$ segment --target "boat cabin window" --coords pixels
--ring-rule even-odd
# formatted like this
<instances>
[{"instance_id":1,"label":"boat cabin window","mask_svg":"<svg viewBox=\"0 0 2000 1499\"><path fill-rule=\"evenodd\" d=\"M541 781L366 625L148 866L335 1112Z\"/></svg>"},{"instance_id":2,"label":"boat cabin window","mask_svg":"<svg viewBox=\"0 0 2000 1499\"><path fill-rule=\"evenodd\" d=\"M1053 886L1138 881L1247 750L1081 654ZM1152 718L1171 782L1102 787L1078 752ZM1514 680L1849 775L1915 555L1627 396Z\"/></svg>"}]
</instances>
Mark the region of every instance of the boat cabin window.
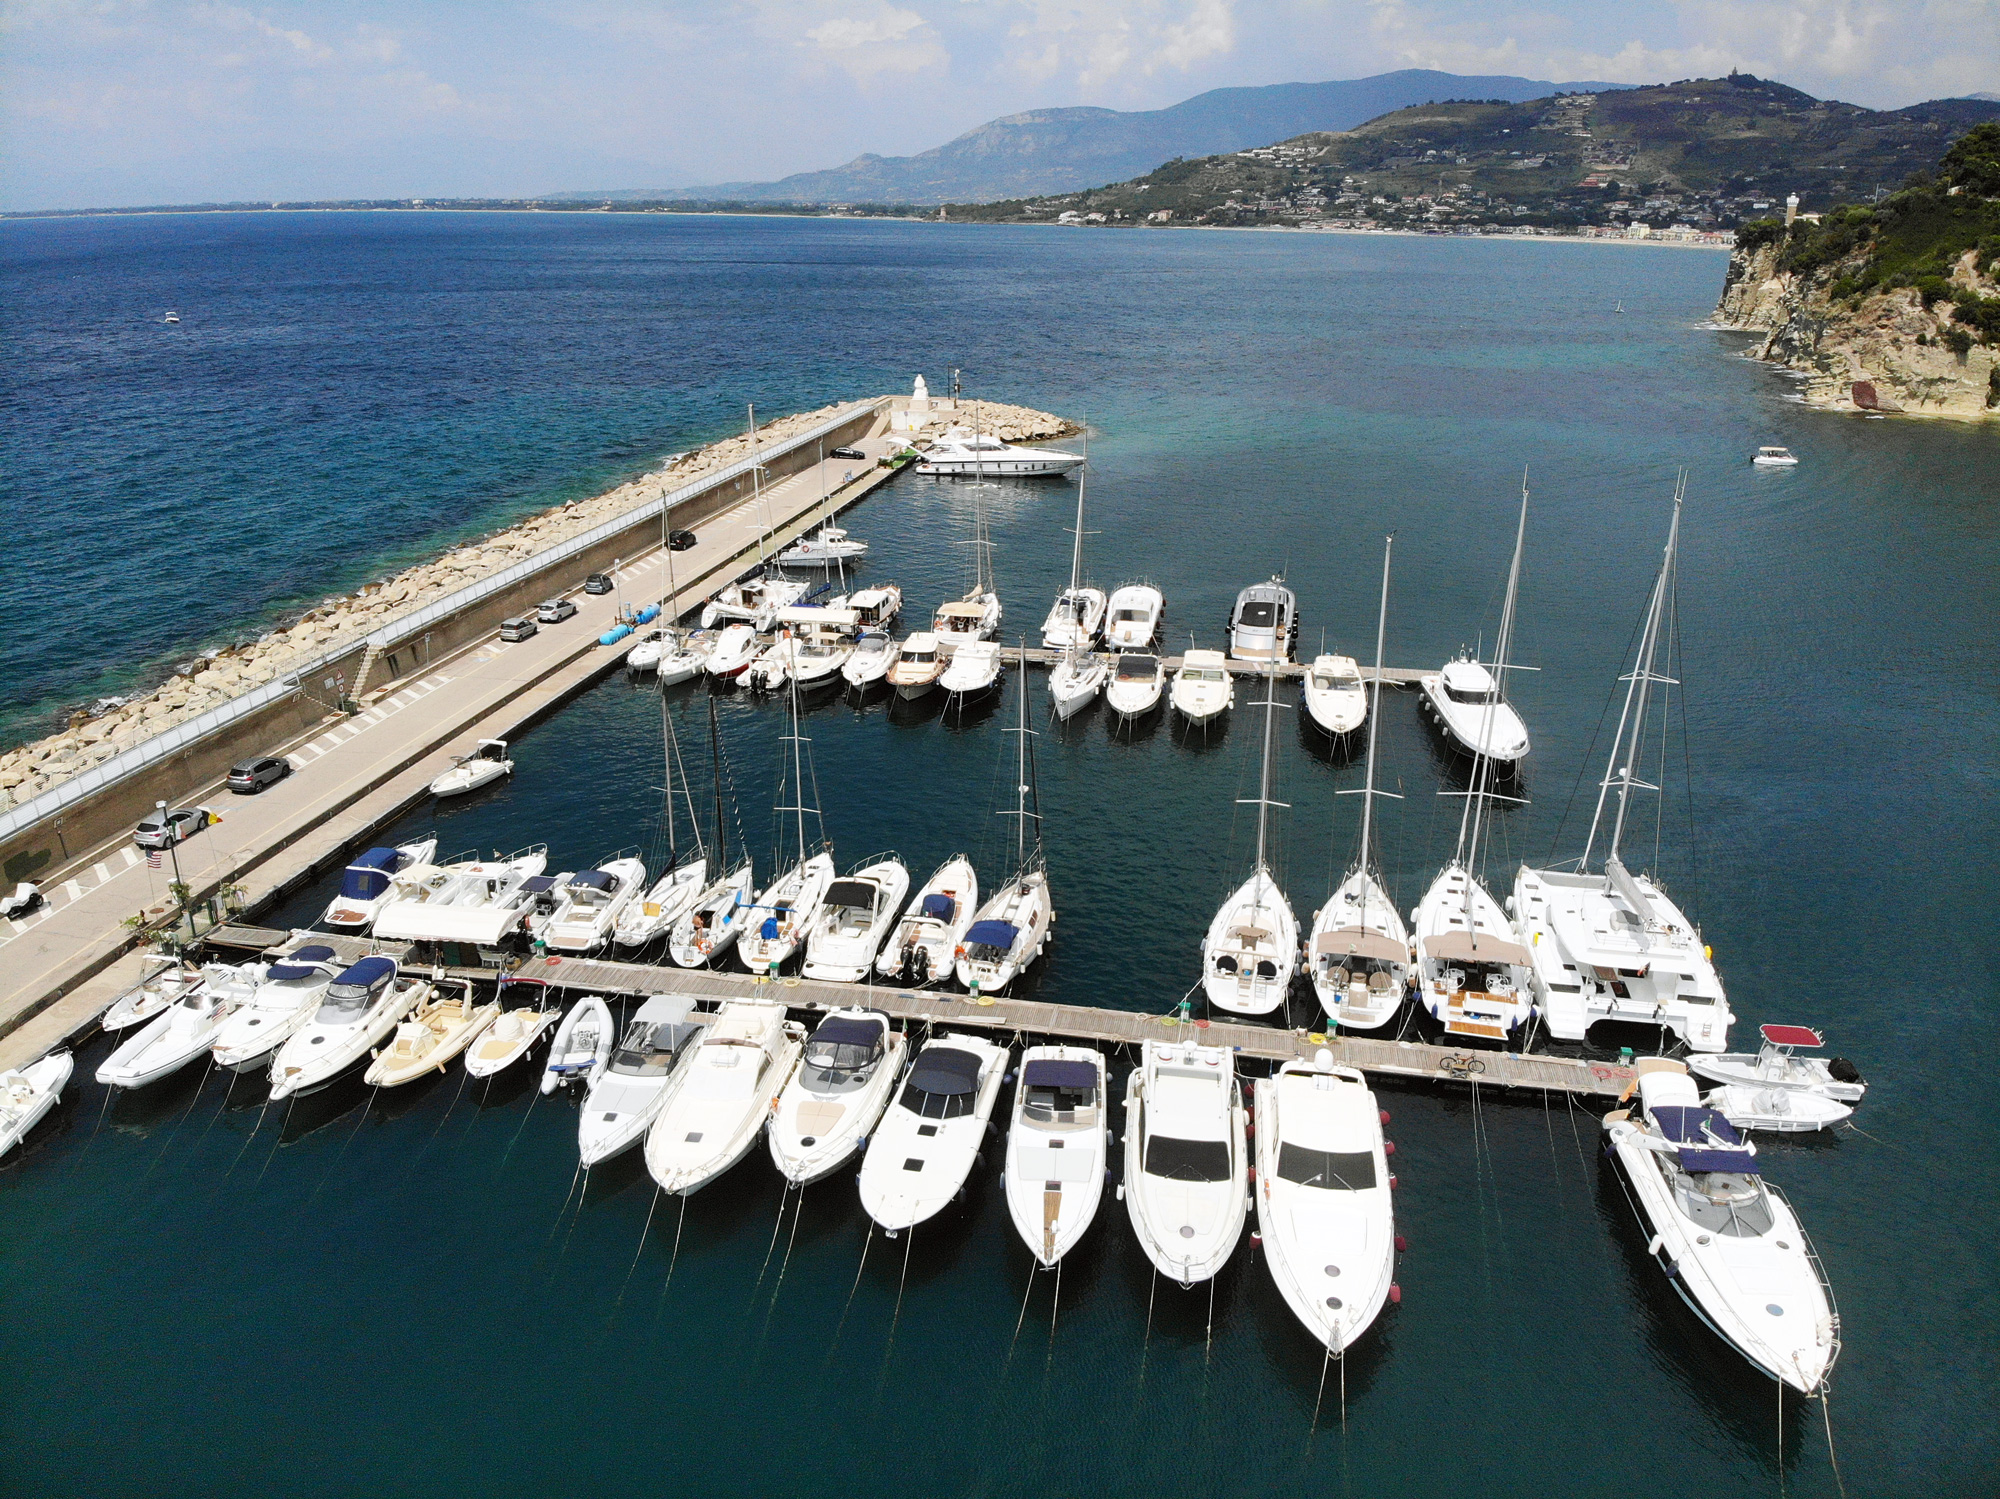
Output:
<instances>
[{"instance_id":1,"label":"boat cabin window","mask_svg":"<svg viewBox=\"0 0 2000 1499\"><path fill-rule=\"evenodd\" d=\"M1748 1238L1761 1236L1774 1228L1774 1217L1764 1188L1756 1176L1737 1172L1676 1173L1675 1200L1683 1215L1705 1230L1728 1237Z\"/></svg>"},{"instance_id":2,"label":"boat cabin window","mask_svg":"<svg viewBox=\"0 0 2000 1499\"><path fill-rule=\"evenodd\" d=\"M1314 673L1313 680L1316 689L1324 691L1340 690L1345 691L1361 691L1363 683L1359 675L1340 674L1330 671L1319 671Z\"/></svg>"},{"instance_id":3,"label":"boat cabin window","mask_svg":"<svg viewBox=\"0 0 2000 1499\"><path fill-rule=\"evenodd\" d=\"M936 660L936 651L912 651L906 650L902 656L902 661L914 663L930 663Z\"/></svg>"},{"instance_id":4,"label":"boat cabin window","mask_svg":"<svg viewBox=\"0 0 2000 1499\"><path fill-rule=\"evenodd\" d=\"M612 1057L609 1070L619 1074L642 1077L662 1077L671 1071L685 1028L673 1024L635 1021L629 1025Z\"/></svg>"},{"instance_id":5,"label":"boat cabin window","mask_svg":"<svg viewBox=\"0 0 2000 1499\"><path fill-rule=\"evenodd\" d=\"M1148 617L1148 611L1136 608L1124 608L1117 611L1113 617L1114 623L1144 622Z\"/></svg>"},{"instance_id":6,"label":"boat cabin window","mask_svg":"<svg viewBox=\"0 0 2000 1499\"><path fill-rule=\"evenodd\" d=\"M1225 672L1219 668L1188 667L1183 669L1182 675L1184 680L1195 682L1218 682L1224 680Z\"/></svg>"},{"instance_id":7,"label":"boat cabin window","mask_svg":"<svg viewBox=\"0 0 2000 1499\"><path fill-rule=\"evenodd\" d=\"M879 1025L867 1022L834 1019L823 1023L806 1043L804 1063L807 1068L828 1075L819 1081L836 1081L869 1068L885 1053L885 1034Z\"/></svg>"},{"instance_id":8,"label":"boat cabin window","mask_svg":"<svg viewBox=\"0 0 2000 1499\"><path fill-rule=\"evenodd\" d=\"M1445 689L1447 697L1453 702L1470 705L1496 704L1502 701L1498 689L1489 689L1484 691L1468 690L1447 686Z\"/></svg>"},{"instance_id":9,"label":"boat cabin window","mask_svg":"<svg viewBox=\"0 0 2000 1499\"><path fill-rule=\"evenodd\" d=\"M1239 606L1237 622L1240 627L1259 629L1274 629L1277 618L1277 605L1274 601L1252 600Z\"/></svg>"},{"instance_id":10,"label":"boat cabin window","mask_svg":"<svg viewBox=\"0 0 2000 1499\"><path fill-rule=\"evenodd\" d=\"M1371 1189L1379 1185L1372 1152L1338 1152L1313 1149L1287 1142L1281 1142L1276 1174L1283 1180L1318 1189L1355 1191Z\"/></svg>"},{"instance_id":11,"label":"boat cabin window","mask_svg":"<svg viewBox=\"0 0 2000 1499\"><path fill-rule=\"evenodd\" d=\"M972 1112L975 1096L971 1091L949 1094L926 1092L914 1082L905 1083L899 1103L920 1118L946 1120L967 1116Z\"/></svg>"},{"instance_id":12,"label":"boat cabin window","mask_svg":"<svg viewBox=\"0 0 2000 1499\"><path fill-rule=\"evenodd\" d=\"M1193 1141L1155 1134L1147 1138L1143 1166L1144 1173L1173 1180L1193 1182L1216 1182L1229 1180L1232 1174L1229 1149L1224 1141Z\"/></svg>"},{"instance_id":13,"label":"boat cabin window","mask_svg":"<svg viewBox=\"0 0 2000 1499\"><path fill-rule=\"evenodd\" d=\"M362 1018L370 1007L374 994L368 987L354 984L335 984L329 988L316 1014L316 1023L330 1025L349 1024Z\"/></svg>"}]
</instances>

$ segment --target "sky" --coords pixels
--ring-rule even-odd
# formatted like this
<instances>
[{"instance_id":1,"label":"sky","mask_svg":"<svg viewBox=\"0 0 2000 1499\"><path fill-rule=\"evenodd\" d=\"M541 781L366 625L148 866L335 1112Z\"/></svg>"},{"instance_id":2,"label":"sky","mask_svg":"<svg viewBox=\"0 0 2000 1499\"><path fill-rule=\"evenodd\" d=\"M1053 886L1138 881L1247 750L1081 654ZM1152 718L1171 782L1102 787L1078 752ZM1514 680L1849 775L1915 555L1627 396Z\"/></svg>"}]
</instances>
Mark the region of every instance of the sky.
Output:
<instances>
[{"instance_id":1,"label":"sky","mask_svg":"<svg viewBox=\"0 0 2000 1499\"><path fill-rule=\"evenodd\" d=\"M1214 87L1351 78L1412 66L1567 81L1657 82L1743 70L1877 109L2000 87L2000 0L1110 0L311 0L242 5L211 0L0 0L0 207L14 209L305 198L502 196L766 179L840 164L863 152L910 155L1002 114L1061 104L1156 109Z\"/></svg>"}]
</instances>

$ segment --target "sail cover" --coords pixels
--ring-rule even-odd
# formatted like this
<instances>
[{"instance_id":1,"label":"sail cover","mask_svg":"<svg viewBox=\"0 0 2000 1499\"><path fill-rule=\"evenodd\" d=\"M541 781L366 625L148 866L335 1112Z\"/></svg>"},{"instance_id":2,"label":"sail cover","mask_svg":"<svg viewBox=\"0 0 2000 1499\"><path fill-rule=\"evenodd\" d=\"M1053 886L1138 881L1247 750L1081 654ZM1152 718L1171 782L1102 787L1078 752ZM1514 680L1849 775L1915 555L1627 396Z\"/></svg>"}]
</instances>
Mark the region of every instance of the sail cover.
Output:
<instances>
[{"instance_id":1,"label":"sail cover","mask_svg":"<svg viewBox=\"0 0 2000 1499\"><path fill-rule=\"evenodd\" d=\"M988 946L1004 951L1011 949L1020 933L1014 924L999 920L976 921L967 932L966 941L968 946Z\"/></svg>"}]
</instances>

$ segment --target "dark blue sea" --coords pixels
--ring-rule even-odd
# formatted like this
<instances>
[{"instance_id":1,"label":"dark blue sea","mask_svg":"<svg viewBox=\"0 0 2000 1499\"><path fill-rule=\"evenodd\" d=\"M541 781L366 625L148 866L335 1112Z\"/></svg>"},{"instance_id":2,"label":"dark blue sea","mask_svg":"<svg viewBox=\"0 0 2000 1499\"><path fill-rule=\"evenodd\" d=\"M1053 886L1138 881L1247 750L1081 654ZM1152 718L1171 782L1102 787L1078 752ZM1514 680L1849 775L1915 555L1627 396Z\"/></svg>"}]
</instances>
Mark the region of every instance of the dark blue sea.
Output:
<instances>
[{"instance_id":1,"label":"dark blue sea","mask_svg":"<svg viewBox=\"0 0 2000 1499\"><path fill-rule=\"evenodd\" d=\"M640 471L743 420L928 382L1089 419L1088 575L1163 587L1172 645L1215 644L1236 590L1282 570L1301 596L1301 647L1370 655L1383 537L1395 532L1388 664L1429 665L1493 635L1524 468L1531 492L1515 691L1536 748L1484 862L1503 894L1517 862L1577 855L1678 474L1688 482L1664 789L1628 842L1703 924L1747 1043L1766 1020L1817 1024L1873 1085L1850 1130L1762 1147L1826 1261L1846 1336L1827 1406L1787 1400L1694 1320L1660 1277L1598 1148L1596 1115L1562 1101L1381 1083L1396 1142L1403 1299L1330 1376L1246 1240L1212 1294L1154 1283L1113 1200L1061 1277L1031 1277L989 1164L961 1208L899 1243L871 1237L848 1178L821 1183L781 1225L779 1180L760 1153L687 1204L659 1203L636 1155L576 1180L573 1101L539 1099L525 1074L467 1087L458 1072L374 1098L351 1086L265 1112L259 1086L196 1071L119 1100L87 1081L103 1047L87 1048L58 1118L0 1168L1 1490L10 1495L691 1494L1837 1494L1913 1494L2000 1489L2000 1277L1993 1260L1996 961L2000 432L1807 412L1704 321L1722 284L1720 255L1634 247L1205 232L1106 233L781 219L437 214L160 217L1 224L9 561L0 578L0 685L7 735L442 547ZM1259 720L1245 705L1205 735L1165 721L1119 736L1098 708L1058 727L1034 684L1037 768L1059 924L1035 996L1166 1013L1195 981L1198 935L1249 859ZM920 876L961 848L997 879L1009 858L1013 697L962 718L833 700L805 716L826 830L843 865L895 848ZM510 785L407 821L451 850L547 842L558 869L659 840L660 696L609 679L524 737ZM1285 713L1278 740L1280 873L1307 920L1354 852L1361 770ZM1383 702L1381 855L1407 909L1452 848L1461 783L1407 694ZM863 575L901 582L921 612L964 585L974 491L905 473L846 517L875 548ZM1014 483L986 493L1009 634L1033 632L1068 571L1072 487ZM743 837L769 867L782 710L733 695L715 700ZM668 699L704 778L705 690ZM1796 471L1752 471L1764 442L1797 450ZM310 920L326 892L306 891L273 921Z\"/></svg>"}]
</instances>

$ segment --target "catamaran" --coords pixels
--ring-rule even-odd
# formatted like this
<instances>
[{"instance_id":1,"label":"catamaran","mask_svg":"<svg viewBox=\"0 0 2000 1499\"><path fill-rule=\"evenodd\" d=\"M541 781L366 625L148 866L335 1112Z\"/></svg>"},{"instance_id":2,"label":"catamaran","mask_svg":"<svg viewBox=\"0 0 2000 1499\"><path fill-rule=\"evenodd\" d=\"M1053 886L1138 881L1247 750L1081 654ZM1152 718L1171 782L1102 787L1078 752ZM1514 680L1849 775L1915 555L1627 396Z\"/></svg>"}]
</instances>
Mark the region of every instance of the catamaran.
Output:
<instances>
[{"instance_id":1,"label":"catamaran","mask_svg":"<svg viewBox=\"0 0 2000 1499\"><path fill-rule=\"evenodd\" d=\"M1267 690L1257 812L1256 858L1250 876L1220 905L1201 943L1202 984L1210 1006L1233 1013L1259 1015L1277 1010L1286 999L1296 967L1299 944L1298 921L1273 872L1269 861L1268 816L1271 807L1287 805L1271 799L1272 746L1275 711L1275 678L1266 673Z\"/></svg>"}]
</instances>

